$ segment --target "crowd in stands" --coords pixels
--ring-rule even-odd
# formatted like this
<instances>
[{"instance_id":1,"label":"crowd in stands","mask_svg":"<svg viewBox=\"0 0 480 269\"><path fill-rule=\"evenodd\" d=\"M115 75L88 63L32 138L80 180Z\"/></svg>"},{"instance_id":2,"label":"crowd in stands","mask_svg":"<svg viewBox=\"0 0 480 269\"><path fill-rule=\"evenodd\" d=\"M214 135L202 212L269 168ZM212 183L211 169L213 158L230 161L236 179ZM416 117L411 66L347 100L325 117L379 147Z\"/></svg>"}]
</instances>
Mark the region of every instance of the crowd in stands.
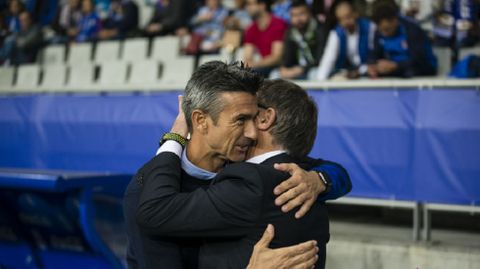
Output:
<instances>
[{"instance_id":1,"label":"crowd in stands","mask_svg":"<svg viewBox=\"0 0 480 269\"><path fill-rule=\"evenodd\" d=\"M222 0L10 0L0 0L0 64L4 66L35 62L40 48L50 44L65 44L85 42L99 42L105 40L121 40L132 37L153 37L171 35L189 38L182 52L195 55L217 53L224 50L231 52L243 49L243 61L263 75L274 78L326 80L333 77L348 78L393 76L398 77L433 76L437 71L437 62L431 47L442 46L450 48L455 52L461 47L478 45L480 38L480 0L433 0L429 1L409 0L276 0L231 0L228 9ZM151 19L141 28L139 6L139 1L146 1L153 10Z\"/></svg>"}]
</instances>

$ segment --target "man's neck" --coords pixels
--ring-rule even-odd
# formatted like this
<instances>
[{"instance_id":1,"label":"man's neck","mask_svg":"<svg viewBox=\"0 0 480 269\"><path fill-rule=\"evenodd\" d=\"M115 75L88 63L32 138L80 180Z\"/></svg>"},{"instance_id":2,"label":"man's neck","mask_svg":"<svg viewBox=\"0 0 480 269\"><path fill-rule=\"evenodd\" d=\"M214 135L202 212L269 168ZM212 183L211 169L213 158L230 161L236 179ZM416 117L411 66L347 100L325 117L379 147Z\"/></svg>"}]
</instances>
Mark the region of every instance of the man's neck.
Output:
<instances>
[{"instance_id":1,"label":"man's neck","mask_svg":"<svg viewBox=\"0 0 480 269\"><path fill-rule=\"evenodd\" d=\"M270 152L278 150L285 150L282 146L274 144L273 139L270 135L266 136L262 136L259 131L256 145L252 147L251 148L248 155L247 159L248 159Z\"/></svg>"},{"instance_id":2,"label":"man's neck","mask_svg":"<svg viewBox=\"0 0 480 269\"><path fill-rule=\"evenodd\" d=\"M196 166L205 170L216 173L220 171L224 167L226 160L221 158L217 154L210 152L204 148L205 144L192 137L188 145L187 157L190 162Z\"/></svg>"},{"instance_id":3,"label":"man's neck","mask_svg":"<svg viewBox=\"0 0 480 269\"><path fill-rule=\"evenodd\" d=\"M262 30L264 30L269 26L271 19L272 16L271 15L269 12L265 12L258 17L256 21L259 29Z\"/></svg>"}]
</instances>

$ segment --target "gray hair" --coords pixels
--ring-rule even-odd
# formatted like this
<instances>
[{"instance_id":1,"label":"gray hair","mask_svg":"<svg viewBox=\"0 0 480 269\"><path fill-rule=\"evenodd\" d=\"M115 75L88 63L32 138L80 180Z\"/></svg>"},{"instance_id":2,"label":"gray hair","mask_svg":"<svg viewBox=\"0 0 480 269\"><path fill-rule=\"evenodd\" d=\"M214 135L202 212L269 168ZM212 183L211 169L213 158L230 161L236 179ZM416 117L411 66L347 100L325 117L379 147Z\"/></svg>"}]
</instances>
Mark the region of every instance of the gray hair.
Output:
<instances>
[{"instance_id":1,"label":"gray hair","mask_svg":"<svg viewBox=\"0 0 480 269\"><path fill-rule=\"evenodd\" d=\"M184 112L189 130L192 132L192 112L197 109L209 114L215 124L221 111L223 110L224 104L219 96L220 93L229 92L246 92L255 95L258 89L261 85L263 81L262 77L248 68L242 63L237 62L229 64L219 61L211 61L200 66L192 75L185 89L184 98L182 107Z\"/></svg>"}]
</instances>

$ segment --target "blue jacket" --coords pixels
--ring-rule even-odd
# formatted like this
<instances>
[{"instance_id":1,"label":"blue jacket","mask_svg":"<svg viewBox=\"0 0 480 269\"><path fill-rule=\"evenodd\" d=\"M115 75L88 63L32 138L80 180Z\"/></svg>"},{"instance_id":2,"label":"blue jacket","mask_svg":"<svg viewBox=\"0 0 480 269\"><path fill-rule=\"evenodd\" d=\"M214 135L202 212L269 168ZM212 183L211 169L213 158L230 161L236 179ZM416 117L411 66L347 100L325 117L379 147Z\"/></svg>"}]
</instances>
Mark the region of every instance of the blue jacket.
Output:
<instances>
[{"instance_id":1,"label":"blue jacket","mask_svg":"<svg viewBox=\"0 0 480 269\"><path fill-rule=\"evenodd\" d=\"M368 20L360 17L357 21L357 25L359 30L359 40L358 49L360 56L361 64L366 64L368 60L369 46L370 24L372 23ZM347 35L344 28L339 25L334 28L339 38L340 44L339 52L335 66L335 71L342 69L348 69L347 54Z\"/></svg>"},{"instance_id":2,"label":"blue jacket","mask_svg":"<svg viewBox=\"0 0 480 269\"><path fill-rule=\"evenodd\" d=\"M387 38L382 36L377 30L375 34L373 49L370 54L369 59L369 63L374 63L380 59L385 59L393 61L397 63L399 67L393 74L387 76L411 77L416 76L431 76L436 74L437 70L437 60L433 53L431 42L426 33L415 23L407 19L399 17L399 27L395 36Z\"/></svg>"}]
</instances>

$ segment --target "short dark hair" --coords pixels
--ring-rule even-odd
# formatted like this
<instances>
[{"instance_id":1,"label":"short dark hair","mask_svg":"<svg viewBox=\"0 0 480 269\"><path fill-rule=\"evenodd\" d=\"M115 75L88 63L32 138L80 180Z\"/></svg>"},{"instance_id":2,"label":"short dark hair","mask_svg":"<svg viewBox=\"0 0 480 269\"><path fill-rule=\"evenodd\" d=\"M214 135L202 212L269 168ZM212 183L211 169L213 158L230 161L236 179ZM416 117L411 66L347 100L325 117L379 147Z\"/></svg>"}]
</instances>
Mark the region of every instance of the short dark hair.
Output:
<instances>
[{"instance_id":1,"label":"short dark hair","mask_svg":"<svg viewBox=\"0 0 480 269\"><path fill-rule=\"evenodd\" d=\"M388 20L393 19L398 17L399 13L399 8L397 4L392 0L378 0L373 4L372 9L372 20L377 24L386 19Z\"/></svg>"},{"instance_id":2,"label":"short dark hair","mask_svg":"<svg viewBox=\"0 0 480 269\"><path fill-rule=\"evenodd\" d=\"M356 8L352 0L338 0L334 1L330 9L331 10L333 15L335 14L337 8L342 4L348 4L352 9L352 10L356 11Z\"/></svg>"},{"instance_id":3,"label":"short dark hair","mask_svg":"<svg viewBox=\"0 0 480 269\"><path fill-rule=\"evenodd\" d=\"M272 108L276 111L276 121L271 129L271 133L273 137L273 143L283 146L293 157L305 157L311 150L315 140L317 129L317 121L318 113L316 104L310 96L299 86L289 81L279 79L277 80L265 80L257 95L259 107Z\"/></svg>"},{"instance_id":4,"label":"short dark hair","mask_svg":"<svg viewBox=\"0 0 480 269\"><path fill-rule=\"evenodd\" d=\"M217 122L219 114L223 110L224 104L219 96L220 93L229 92L246 92L255 95L263 81L262 77L251 69L247 67L242 63L236 62L229 64L219 61L210 61L200 66L192 75L186 86L184 94L184 98L182 107L184 112L189 130L192 131L192 121L191 114L195 109L199 109L209 114L213 121Z\"/></svg>"},{"instance_id":5,"label":"short dark hair","mask_svg":"<svg viewBox=\"0 0 480 269\"><path fill-rule=\"evenodd\" d=\"M257 0L257 3L260 4L265 4L266 10L266 11L271 12L272 0Z\"/></svg>"},{"instance_id":6,"label":"short dark hair","mask_svg":"<svg viewBox=\"0 0 480 269\"><path fill-rule=\"evenodd\" d=\"M309 6L305 0L293 0L291 3L290 8L303 7L303 6L309 8Z\"/></svg>"}]
</instances>

